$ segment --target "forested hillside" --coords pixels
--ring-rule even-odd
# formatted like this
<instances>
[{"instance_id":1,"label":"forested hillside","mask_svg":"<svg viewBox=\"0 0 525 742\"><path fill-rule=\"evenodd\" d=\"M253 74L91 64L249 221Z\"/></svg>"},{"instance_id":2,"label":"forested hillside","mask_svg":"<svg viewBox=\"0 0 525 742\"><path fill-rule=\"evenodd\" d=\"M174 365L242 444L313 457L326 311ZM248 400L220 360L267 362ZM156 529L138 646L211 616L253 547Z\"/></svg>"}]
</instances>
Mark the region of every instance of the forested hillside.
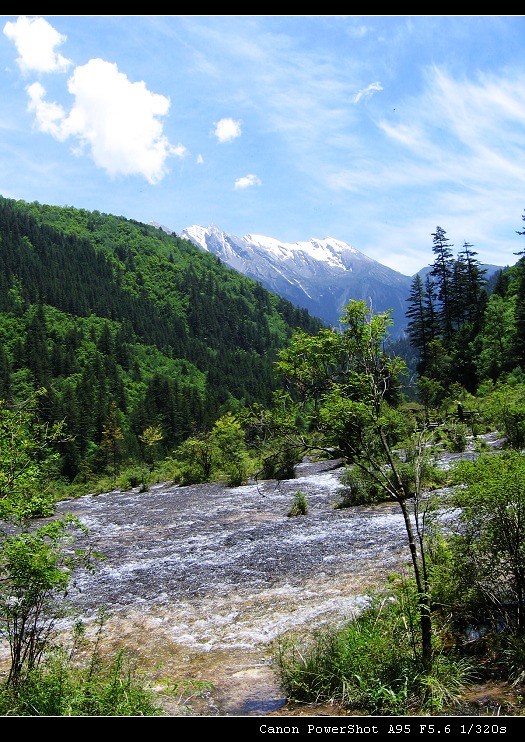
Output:
<instances>
[{"instance_id":1,"label":"forested hillside","mask_svg":"<svg viewBox=\"0 0 525 742\"><path fill-rule=\"evenodd\" d=\"M296 328L315 333L321 326L320 321L221 263L216 257L202 252L188 241L136 221L102 213L0 198L0 398L13 401L26 400L34 390L45 387L49 392L40 398L40 414L45 422L66 420L67 439L61 445L62 474L68 479L105 470L111 445L119 437L119 455L122 460L140 460L146 455L143 431L155 429L160 453L166 454L192 434L208 430L220 415L251 403L269 403L275 385L274 364L277 351L285 345Z\"/></svg>"},{"instance_id":2,"label":"forested hillside","mask_svg":"<svg viewBox=\"0 0 525 742\"><path fill-rule=\"evenodd\" d=\"M410 294L407 298L408 337L417 359L415 367L419 400L426 406L437 409L449 398L459 398L465 393L482 396L497 382L501 384L513 378L515 383L523 382L525 337L524 315L525 311L525 263L523 257L513 266L501 270L487 279L486 270L480 265L473 245L465 242L456 255L445 230L438 226L433 236L434 263L424 279L418 274L413 278Z\"/></svg>"}]
</instances>

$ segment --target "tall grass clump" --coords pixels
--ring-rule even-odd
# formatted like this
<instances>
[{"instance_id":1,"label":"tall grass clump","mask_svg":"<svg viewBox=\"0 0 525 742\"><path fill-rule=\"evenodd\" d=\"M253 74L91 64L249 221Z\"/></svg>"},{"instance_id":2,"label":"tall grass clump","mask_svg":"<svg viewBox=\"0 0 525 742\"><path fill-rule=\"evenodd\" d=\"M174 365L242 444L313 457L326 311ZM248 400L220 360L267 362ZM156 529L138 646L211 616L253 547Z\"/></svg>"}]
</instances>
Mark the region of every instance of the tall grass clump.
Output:
<instances>
[{"instance_id":1,"label":"tall grass clump","mask_svg":"<svg viewBox=\"0 0 525 742\"><path fill-rule=\"evenodd\" d=\"M332 703L361 714L384 715L408 715L420 712L438 714L454 706L472 675L470 662L443 653L436 640L434 660L430 671L424 669L418 645L418 634L415 628L414 597L398 590L371 598L369 605L357 616L343 627L317 630L308 638L290 636L279 639L275 651L275 665L281 684L290 703Z\"/></svg>"},{"instance_id":2,"label":"tall grass clump","mask_svg":"<svg viewBox=\"0 0 525 742\"><path fill-rule=\"evenodd\" d=\"M292 507L290 509L288 513L288 517L294 517L308 514L308 502L307 495L303 490L298 490L294 495Z\"/></svg>"}]
</instances>

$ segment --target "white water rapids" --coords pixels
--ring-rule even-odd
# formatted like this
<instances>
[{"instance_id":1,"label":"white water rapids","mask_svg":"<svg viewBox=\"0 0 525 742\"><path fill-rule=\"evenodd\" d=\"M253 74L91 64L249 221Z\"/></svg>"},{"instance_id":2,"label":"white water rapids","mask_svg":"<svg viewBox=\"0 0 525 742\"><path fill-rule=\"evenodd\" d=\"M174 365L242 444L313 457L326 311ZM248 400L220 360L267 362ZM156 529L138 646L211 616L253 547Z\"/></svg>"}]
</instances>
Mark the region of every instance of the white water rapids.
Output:
<instances>
[{"instance_id":1,"label":"white water rapids","mask_svg":"<svg viewBox=\"0 0 525 742\"><path fill-rule=\"evenodd\" d=\"M102 638L108 649L126 648L158 689L168 680L197 679L214 684L210 691L192 698L166 698L165 711L173 717L188 712L202 716L262 716L276 711L285 703L272 662L276 638L298 631L310 635L315 628L336 624L352 617L366 602L367 596L392 573L401 573L410 561L402 513L396 503L338 509L341 469L335 461L297 465L295 479L280 482L268 481L230 488L216 483L181 487L173 484L157 485L142 493L138 490L84 496L58 503L58 515L73 513L90 529L78 542L79 547L90 547L105 556L94 573L80 573L68 598L90 628L96 625L97 611L102 607L108 615ZM296 492L305 492L309 510L305 516L288 517Z\"/></svg>"},{"instance_id":2,"label":"white water rapids","mask_svg":"<svg viewBox=\"0 0 525 742\"><path fill-rule=\"evenodd\" d=\"M141 494L138 490L86 496L59 504L59 513L75 513L90 531L80 542L105 556L94 574L79 574L70 598L85 620L95 619L98 608L103 607L109 616L105 631L114 647L126 646L156 678L196 678L213 683L215 689L193 705L192 712L204 715L263 715L279 707L284 701L272 664L272 646L277 637L288 632L310 632L316 627L348 619L365 603L367 592L390 572L399 571L408 558L403 520L396 504L336 510L341 469L333 462L298 465L296 479L281 482L271 481L231 488L216 484L186 486L158 485ZM307 496L308 514L289 518L294 495L299 489ZM170 713L180 713L174 704Z\"/></svg>"}]
</instances>

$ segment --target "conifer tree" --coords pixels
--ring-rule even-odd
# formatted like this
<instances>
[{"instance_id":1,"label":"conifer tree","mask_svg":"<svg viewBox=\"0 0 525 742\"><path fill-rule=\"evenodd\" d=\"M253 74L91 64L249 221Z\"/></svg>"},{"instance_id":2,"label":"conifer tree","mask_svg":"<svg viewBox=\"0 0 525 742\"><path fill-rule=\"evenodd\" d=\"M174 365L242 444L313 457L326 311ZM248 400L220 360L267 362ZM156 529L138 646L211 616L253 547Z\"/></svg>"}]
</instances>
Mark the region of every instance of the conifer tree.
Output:
<instances>
[{"instance_id":1,"label":"conifer tree","mask_svg":"<svg viewBox=\"0 0 525 742\"><path fill-rule=\"evenodd\" d=\"M11 392L11 365L2 343L0 343L0 400L8 400Z\"/></svg>"},{"instance_id":2,"label":"conifer tree","mask_svg":"<svg viewBox=\"0 0 525 742\"><path fill-rule=\"evenodd\" d=\"M411 302L406 314L409 319L407 330L411 344L417 349L419 356L417 367L418 373L424 374L428 371L430 353L429 348L438 336L438 324L436 304L437 300L435 286L429 273L424 282L419 274L413 278L410 295L407 301Z\"/></svg>"},{"instance_id":3,"label":"conifer tree","mask_svg":"<svg viewBox=\"0 0 525 742\"><path fill-rule=\"evenodd\" d=\"M119 442L124 436L119 423L119 417L116 403L113 400L110 405L106 421L102 431L102 446L108 453L111 459L112 465L112 470L114 481L116 477L119 450L118 448Z\"/></svg>"},{"instance_id":4,"label":"conifer tree","mask_svg":"<svg viewBox=\"0 0 525 742\"><path fill-rule=\"evenodd\" d=\"M522 256L516 265L517 279L516 305L515 308L515 337L513 345L512 353L515 364L519 366L522 370L525 370L525 249L515 254ZM525 230L523 231L516 231L518 235L525 236ZM525 212L522 218L525 222Z\"/></svg>"},{"instance_id":5,"label":"conifer tree","mask_svg":"<svg viewBox=\"0 0 525 742\"><path fill-rule=\"evenodd\" d=\"M433 252L436 257L432 268L430 274L435 281L437 290L437 296L440 303L439 312L439 316L443 334L446 341L450 340L452 333L452 308L451 304L452 296L452 287L454 271L454 259L452 251L452 247L444 229L438 226L435 233L432 234L433 240Z\"/></svg>"},{"instance_id":6,"label":"conifer tree","mask_svg":"<svg viewBox=\"0 0 525 742\"><path fill-rule=\"evenodd\" d=\"M476 257L477 253L470 244L465 241L462 249L458 254L455 266L454 297L454 305L456 312L457 323L459 327L465 323L470 323L476 328L480 327L487 299L485 288L486 281L485 277L487 270L482 268Z\"/></svg>"},{"instance_id":7,"label":"conifer tree","mask_svg":"<svg viewBox=\"0 0 525 742\"><path fill-rule=\"evenodd\" d=\"M35 388L50 386L51 370L51 364L47 340L47 329L45 316L42 304L39 303L36 307L30 320L27 329L24 351L25 363L30 370L33 376L35 384Z\"/></svg>"},{"instance_id":8,"label":"conifer tree","mask_svg":"<svg viewBox=\"0 0 525 742\"><path fill-rule=\"evenodd\" d=\"M419 352L420 358L424 357L425 350L428 340L428 327L426 321L424 284L420 275L416 274L412 280L410 289L410 293L407 300L411 304L406 311L406 315L408 319L407 330L411 343Z\"/></svg>"}]
</instances>

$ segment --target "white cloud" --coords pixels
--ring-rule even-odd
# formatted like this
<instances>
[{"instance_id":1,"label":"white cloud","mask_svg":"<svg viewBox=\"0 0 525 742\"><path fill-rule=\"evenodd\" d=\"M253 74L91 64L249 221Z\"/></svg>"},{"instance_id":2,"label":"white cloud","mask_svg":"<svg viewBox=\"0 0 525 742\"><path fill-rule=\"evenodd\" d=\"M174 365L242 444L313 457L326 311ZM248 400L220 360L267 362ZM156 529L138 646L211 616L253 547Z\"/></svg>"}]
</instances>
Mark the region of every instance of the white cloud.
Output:
<instances>
[{"instance_id":1,"label":"white cloud","mask_svg":"<svg viewBox=\"0 0 525 742\"><path fill-rule=\"evenodd\" d=\"M204 160L201 154L198 154L197 159L197 164L203 164Z\"/></svg>"},{"instance_id":2,"label":"white cloud","mask_svg":"<svg viewBox=\"0 0 525 742\"><path fill-rule=\"evenodd\" d=\"M380 122L379 127L390 140L399 144L412 156L412 161L428 169L428 181L438 178L443 182L447 179L450 184L466 186L478 192L483 185L492 186L500 181L501 187L512 181L514 186L525 181L521 164L525 140L525 85L520 79L486 76L474 81L455 80L436 67L429 72L429 82L425 95L406 104L405 118L410 124L400 123L395 125Z\"/></svg>"},{"instance_id":3,"label":"white cloud","mask_svg":"<svg viewBox=\"0 0 525 742\"><path fill-rule=\"evenodd\" d=\"M215 124L215 129L214 133L220 143L229 142L237 138L241 135L241 121L236 121L231 118L223 118Z\"/></svg>"},{"instance_id":4,"label":"white cloud","mask_svg":"<svg viewBox=\"0 0 525 742\"><path fill-rule=\"evenodd\" d=\"M372 83L365 88L361 90L354 96L353 101L354 103L358 103L361 99L365 97L369 97L378 91L382 91L384 89L379 81Z\"/></svg>"},{"instance_id":5,"label":"white cloud","mask_svg":"<svg viewBox=\"0 0 525 742\"><path fill-rule=\"evenodd\" d=\"M75 97L73 106L68 115L60 105L44 101L45 90L38 82L26 88L30 98L29 109L34 111L38 128L42 131L50 134L60 141L74 136L80 145L80 151L87 146L95 163L113 177L120 175L141 175L151 184L158 182L166 175L166 161L171 156L183 157L188 153L184 145L172 146L163 132L163 125L158 119L168 113L170 102L168 98L148 90L143 82L132 83L114 64L100 59L91 59L86 65L76 67L68 82L68 91Z\"/></svg>"},{"instance_id":6,"label":"white cloud","mask_svg":"<svg viewBox=\"0 0 525 742\"><path fill-rule=\"evenodd\" d=\"M41 83L36 82L26 88L30 101L28 105L28 110L35 112L37 128L42 132L50 134L60 141L62 141L69 135L63 130L61 125L65 117L65 113L63 107L55 103L49 103L44 100L45 90Z\"/></svg>"},{"instance_id":7,"label":"white cloud","mask_svg":"<svg viewBox=\"0 0 525 742\"><path fill-rule=\"evenodd\" d=\"M21 15L16 22L7 22L4 27L3 32L15 45L20 56L16 60L22 72L63 72L71 65L71 61L55 51L55 47L66 41L67 37L59 33L43 18L29 18Z\"/></svg>"},{"instance_id":8,"label":"white cloud","mask_svg":"<svg viewBox=\"0 0 525 742\"><path fill-rule=\"evenodd\" d=\"M261 181L255 174L249 174L236 180L234 186L235 189L244 189L253 186L258 185L262 185Z\"/></svg>"}]
</instances>

